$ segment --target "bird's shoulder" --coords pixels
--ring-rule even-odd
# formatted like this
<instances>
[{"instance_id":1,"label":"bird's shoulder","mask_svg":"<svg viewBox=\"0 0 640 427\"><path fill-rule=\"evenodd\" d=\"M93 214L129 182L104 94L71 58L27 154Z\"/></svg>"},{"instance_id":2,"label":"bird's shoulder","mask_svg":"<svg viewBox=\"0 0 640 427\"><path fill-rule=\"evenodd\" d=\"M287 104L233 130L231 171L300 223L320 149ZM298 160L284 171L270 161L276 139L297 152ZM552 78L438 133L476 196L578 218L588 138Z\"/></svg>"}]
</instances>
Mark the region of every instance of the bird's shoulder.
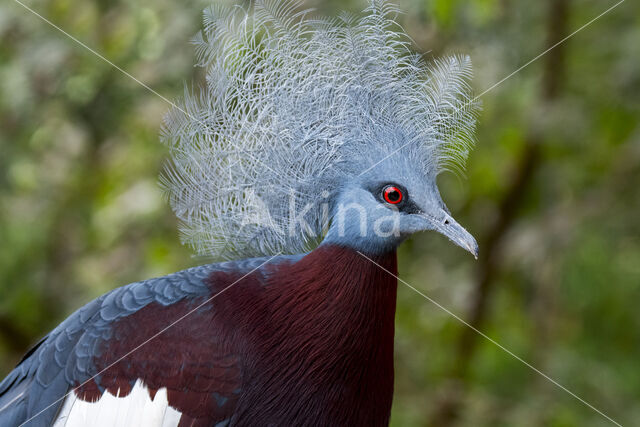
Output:
<instances>
[{"instance_id":1,"label":"bird's shoulder","mask_svg":"<svg viewBox=\"0 0 640 427\"><path fill-rule=\"evenodd\" d=\"M286 256L253 258L202 265L164 276L136 282L117 288L85 305L70 316L35 345L9 375L0 384L0 420L19 421L44 411L39 417L45 425L50 423L63 401L57 401L72 387L78 386L97 375L102 383L88 382L85 387L95 385L94 392L102 393L110 386L122 386L116 376L98 375L107 365L116 362L115 356L124 356L125 350L132 350L176 320L211 297L213 291L230 280L252 274L261 281L269 273L263 266L296 261L302 256ZM138 351L140 357L118 363L113 371L121 374L146 376L145 381L152 382L156 377L156 388L163 386L162 381L180 381L181 373L176 371L185 365L186 352L170 349L185 349L207 340L184 329L210 315L206 307L192 314L192 322L185 322L164 334L165 341L170 340L172 345L163 347L162 337L158 337L156 345L150 345L157 357L150 361L148 352ZM201 362L190 362L194 375L199 375L201 384L194 385L208 391L219 386L229 393L237 385L239 374L229 349L215 348L215 334L209 334L209 359ZM221 375L205 379L204 371L216 364L226 369L216 369ZM228 400L226 396L218 395L219 401Z\"/></svg>"}]
</instances>

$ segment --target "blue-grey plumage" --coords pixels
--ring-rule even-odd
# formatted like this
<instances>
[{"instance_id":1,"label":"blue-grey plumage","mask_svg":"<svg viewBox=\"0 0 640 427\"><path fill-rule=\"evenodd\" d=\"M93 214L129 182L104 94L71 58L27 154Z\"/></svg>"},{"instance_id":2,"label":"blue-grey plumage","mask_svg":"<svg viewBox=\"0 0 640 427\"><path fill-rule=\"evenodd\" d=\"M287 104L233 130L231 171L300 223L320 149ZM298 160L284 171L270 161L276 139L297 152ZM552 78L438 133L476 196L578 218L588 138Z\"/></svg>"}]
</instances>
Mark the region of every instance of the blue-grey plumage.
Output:
<instances>
[{"instance_id":1,"label":"blue-grey plumage","mask_svg":"<svg viewBox=\"0 0 640 427\"><path fill-rule=\"evenodd\" d=\"M91 302L75 312L39 342L0 384L0 426L17 426L36 416L27 426L50 426L63 403L63 397L75 387L98 373L93 359L100 357L99 346L112 338L113 324L119 320L127 317L152 303L168 306L183 300L196 300L203 297L210 297L211 290L204 281L214 272L244 274L255 270L260 274L268 274L260 268L268 261L273 265L297 260L301 256L278 256L247 259L200 266L166 276L133 283L116 289Z\"/></svg>"},{"instance_id":2,"label":"blue-grey plumage","mask_svg":"<svg viewBox=\"0 0 640 427\"><path fill-rule=\"evenodd\" d=\"M435 189L435 177L443 170L461 168L472 145L477 103L470 93L471 60L465 56L453 56L425 63L421 56L410 52L410 40L394 19L398 10L384 1L372 0L361 18L343 15L338 20L307 19L308 11L300 11L298 1L258 1L252 9L212 7L205 10L204 29L194 40L200 66L207 68L207 85L185 93L184 100L166 116L163 137L173 158L162 179L171 205L182 224L183 240L201 254L224 259L278 253L298 253L313 249L324 236L331 217L325 212L334 210L342 188L362 187L368 181L385 179L404 184L415 198L423 197L423 205L439 200L425 200ZM445 221L442 211L424 211L435 230ZM469 249L467 236L441 229L460 245ZM298 221L300 212L304 212L304 221Z\"/></svg>"},{"instance_id":3,"label":"blue-grey plumage","mask_svg":"<svg viewBox=\"0 0 640 427\"><path fill-rule=\"evenodd\" d=\"M294 1L259 1L248 10L211 7L205 11L204 31L194 39L199 62L207 71L206 87L186 93L183 102L166 116L163 137L173 158L162 179L170 204L182 222L183 240L202 254L221 259L234 259L124 286L101 297L77 311L44 338L0 385L0 425L50 425L71 402L61 400L69 390L83 403L140 390L151 399L162 389L164 402L182 410L179 425L229 425L309 423L312 419L323 425L384 425L388 420L393 389L393 322L395 310L395 249L408 235L434 229L477 257L478 246L472 236L452 218L439 193L435 179L442 170L460 168L472 144L476 105L467 82L471 72L470 58L454 56L425 65L419 55L410 54L408 38L394 20L395 8L381 1L372 0L361 19L344 16L337 21L309 20ZM245 280L226 295L225 304L201 304L241 280ZM189 320L158 337L166 323L189 315ZM145 349L138 346L149 337L155 341Z\"/></svg>"}]
</instances>

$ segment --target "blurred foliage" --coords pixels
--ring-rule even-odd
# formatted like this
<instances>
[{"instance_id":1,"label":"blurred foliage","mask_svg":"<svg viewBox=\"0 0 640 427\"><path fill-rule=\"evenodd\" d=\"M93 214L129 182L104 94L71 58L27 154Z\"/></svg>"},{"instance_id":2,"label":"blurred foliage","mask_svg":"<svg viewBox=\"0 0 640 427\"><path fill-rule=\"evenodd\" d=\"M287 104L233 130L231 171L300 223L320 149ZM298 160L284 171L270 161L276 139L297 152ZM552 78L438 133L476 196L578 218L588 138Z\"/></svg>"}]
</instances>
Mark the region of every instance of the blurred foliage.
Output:
<instances>
[{"instance_id":1,"label":"blurred foliage","mask_svg":"<svg viewBox=\"0 0 640 427\"><path fill-rule=\"evenodd\" d=\"M443 195L458 220L478 237L482 257L477 261L432 232L414 237L400 249L400 271L405 280L622 424L631 425L640 420L640 311L636 308L640 298L640 81L640 4L629 0L483 96L477 147L470 159L466 178L443 174L440 181ZM162 199L156 178L166 154L156 135L168 104L11 0L0 4L0 377L7 373L28 347L82 304L119 285L204 263L179 244L174 217ZM398 426L431 425L490 426L606 426L607 420L400 283L397 320L396 359L397 379L392 424ZM428 57L453 52L470 53L477 71L473 86L480 93L615 3L591 0L465 0L401 0L403 26ZM170 100L181 96L184 83L198 78L188 40L200 27L200 12L209 2L66 0L32 0L29 6ZM361 2L355 0L308 1L324 15L363 8Z\"/></svg>"}]
</instances>

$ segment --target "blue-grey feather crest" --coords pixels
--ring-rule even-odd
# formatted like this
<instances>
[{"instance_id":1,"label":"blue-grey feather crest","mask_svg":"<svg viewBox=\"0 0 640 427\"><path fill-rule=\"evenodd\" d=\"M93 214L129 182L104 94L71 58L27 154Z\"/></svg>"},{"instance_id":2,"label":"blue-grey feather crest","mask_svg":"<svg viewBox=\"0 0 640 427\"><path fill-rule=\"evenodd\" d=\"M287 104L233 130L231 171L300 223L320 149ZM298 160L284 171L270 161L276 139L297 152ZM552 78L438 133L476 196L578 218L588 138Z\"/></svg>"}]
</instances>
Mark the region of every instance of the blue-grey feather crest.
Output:
<instances>
[{"instance_id":1,"label":"blue-grey feather crest","mask_svg":"<svg viewBox=\"0 0 640 427\"><path fill-rule=\"evenodd\" d=\"M182 239L200 254L222 259L308 251L318 243L327 227L326 204L331 201L331 190L377 161L371 154L398 151L416 160L416 167L432 175L446 169L461 170L472 144L477 105L470 91L471 63L467 56L450 56L425 65L421 56L410 52L410 40L395 20L398 10L387 2L372 0L361 18L344 15L337 19L310 19L297 1L259 0L248 9L211 6L205 10L203 30L193 38L198 65L206 69L206 86L192 91L185 88L184 100L167 114L161 137L170 149L171 161L161 179L171 205L182 224ZM304 221L294 221L299 212L305 212Z\"/></svg>"}]
</instances>

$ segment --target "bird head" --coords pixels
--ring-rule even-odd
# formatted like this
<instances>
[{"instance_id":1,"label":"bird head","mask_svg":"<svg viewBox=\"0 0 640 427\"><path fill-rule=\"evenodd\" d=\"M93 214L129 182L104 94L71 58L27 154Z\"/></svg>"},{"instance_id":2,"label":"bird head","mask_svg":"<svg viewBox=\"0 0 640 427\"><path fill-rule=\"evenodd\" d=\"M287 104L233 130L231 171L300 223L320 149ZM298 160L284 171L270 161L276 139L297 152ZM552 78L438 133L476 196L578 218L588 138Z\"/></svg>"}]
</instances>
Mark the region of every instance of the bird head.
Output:
<instances>
[{"instance_id":1,"label":"bird head","mask_svg":"<svg viewBox=\"0 0 640 427\"><path fill-rule=\"evenodd\" d=\"M378 253L393 249L411 234L426 230L436 230L476 256L477 242L450 215L439 194L436 179L440 172L461 169L473 143L476 104L470 94L471 63L467 56L454 56L428 61L412 52L409 39L394 19L398 11L386 2L372 0L359 18L346 15L334 20L313 19L294 2L258 2L248 9L211 7L204 11L204 29L194 39L199 64L207 71L205 85L185 90L184 99L167 114L162 136L172 155L162 179L170 203L182 223L182 238L198 252L218 259L305 252L324 242L346 245L365 252Z\"/></svg>"},{"instance_id":2,"label":"bird head","mask_svg":"<svg viewBox=\"0 0 640 427\"><path fill-rule=\"evenodd\" d=\"M405 239L415 233L423 231L434 230L444 235L457 245L468 251L477 258L478 246L475 240L451 215L440 195L435 176L421 173L407 158L396 153L386 155L340 187L332 212L329 229L324 242L350 246L365 253L374 254L383 253L393 250Z\"/></svg>"}]
</instances>

